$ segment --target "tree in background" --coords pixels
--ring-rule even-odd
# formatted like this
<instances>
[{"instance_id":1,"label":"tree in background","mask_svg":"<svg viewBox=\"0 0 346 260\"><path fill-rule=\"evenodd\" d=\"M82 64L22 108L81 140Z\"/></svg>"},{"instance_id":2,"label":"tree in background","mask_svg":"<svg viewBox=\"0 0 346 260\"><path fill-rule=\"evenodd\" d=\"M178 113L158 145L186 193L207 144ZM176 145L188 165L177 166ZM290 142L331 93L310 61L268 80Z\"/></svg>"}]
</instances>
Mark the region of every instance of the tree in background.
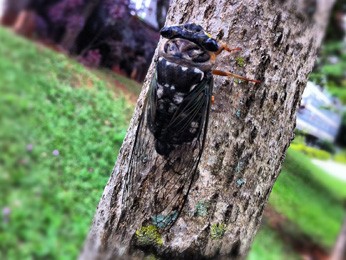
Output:
<instances>
[{"instance_id":1,"label":"tree in background","mask_svg":"<svg viewBox=\"0 0 346 260\"><path fill-rule=\"evenodd\" d=\"M6 0L8 1L4 1L3 6L4 4L3 8L4 10L1 19L1 24L7 26L12 26L15 22L21 10L25 8L27 6L28 0L18 0L14 1Z\"/></svg>"},{"instance_id":2,"label":"tree in background","mask_svg":"<svg viewBox=\"0 0 346 260\"><path fill-rule=\"evenodd\" d=\"M141 114L145 95L154 73L155 61L151 66L133 118L119 155L116 166L102 196L88 237L80 259L112 259L128 254L140 257L150 253L164 257L193 259L212 258L220 255L228 259L244 259L260 225L264 208L275 181L279 174L286 151L293 137L297 109L309 74L313 67L317 52L322 40L333 1L324 0L318 1L277 1L273 0L259 1L229 1L223 0L215 2L204 1L179 0L172 2L167 19L168 25L192 22L200 24L210 33L233 47L242 47L243 51L235 55L231 61L228 56L220 55L218 64L221 69L228 69L262 81L258 86L225 78L216 78L214 87L215 103L211 109L210 122L207 139L197 176L193 182L184 207L173 227L168 230L159 225L156 220L162 215L154 218L155 210L154 205L160 204L162 198L158 194L170 195L170 191L164 189L161 183L177 177L177 173L167 170L164 176L157 170L163 160L155 151L151 134L143 141L145 145L141 151L137 167L133 168L130 154L135 142L137 125ZM127 189L129 169L133 169L132 176L136 187L130 195L130 202L122 200Z\"/></svg>"},{"instance_id":3,"label":"tree in background","mask_svg":"<svg viewBox=\"0 0 346 260\"><path fill-rule=\"evenodd\" d=\"M116 71L121 71L139 81L143 80L150 63L156 45L159 38L158 32L144 23L136 16L131 14L134 10L128 1L121 1L117 0L119 3L115 5L114 0L107 0L95 10L78 37L76 43L77 48L74 52L82 58L89 55L88 51L98 50L102 57L101 64Z\"/></svg>"},{"instance_id":4,"label":"tree in background","mask_svg":"<svg viewBox=\"0 0 346 260\"><path fill-rule=\"evenodd\" d=\"M151 27L137 16L137 11L132 3L128 0L23 0L14 2L7 0L5 15L2 20L3 24L12 25L20 15L20 21L15 31L28 36L36 34L38 38L51 45L57 44L57 48L75 56L84 64L91 67L103 66L121 72L138 81L143 80L149 66L156 45L159 38L158 29ZM165 11L168 7L168 1L159 1L155 4L160 6L157 13L159 20L164 21ZM27 21L31 22L29 27Z\"/></svg>"}]
</instances>

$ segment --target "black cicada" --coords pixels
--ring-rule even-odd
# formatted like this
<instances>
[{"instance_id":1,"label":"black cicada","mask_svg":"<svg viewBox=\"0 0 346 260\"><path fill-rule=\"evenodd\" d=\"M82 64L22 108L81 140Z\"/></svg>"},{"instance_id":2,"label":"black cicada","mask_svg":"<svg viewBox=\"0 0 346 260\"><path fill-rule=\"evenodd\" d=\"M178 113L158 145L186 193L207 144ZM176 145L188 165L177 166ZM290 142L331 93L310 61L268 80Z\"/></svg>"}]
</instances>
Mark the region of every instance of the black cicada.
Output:
<instances>
[{"instance_id":1,"label":"black cicada","mask_svg":"<svg viewBox=\"0 0 346 260\"><path fill-rule=\"evenodd\" d=\"M164 228L173 224L183 207L192 184L196 176L197 168L203 151L207 130L213 87L213 74L223 76L231 76L247 81L258 82L231 73L212 69L217 55L224 50L231 52L240 48L231 49L217 41L204 31L202 27L193 23L184 25L164 27L160 33L164 38L164 42L159 49L155 75L151 82L138 128L131 159L131 166L126 178L126 188L128 192L137 191L140 182L147 181L148 183L145 187L155 186L151 190L156 191L148 201L155 201L155 212L151 215L153 223L160 228ZM155 146L156 153L160 154L147 170L143 170L147 162L151 160L151 155L146 153L146 147L151 143L142 141L150 134ZM122 199L132 197L130 193ZM158 192L155 187L162 187Z\"/></svg>"}]
</instances>

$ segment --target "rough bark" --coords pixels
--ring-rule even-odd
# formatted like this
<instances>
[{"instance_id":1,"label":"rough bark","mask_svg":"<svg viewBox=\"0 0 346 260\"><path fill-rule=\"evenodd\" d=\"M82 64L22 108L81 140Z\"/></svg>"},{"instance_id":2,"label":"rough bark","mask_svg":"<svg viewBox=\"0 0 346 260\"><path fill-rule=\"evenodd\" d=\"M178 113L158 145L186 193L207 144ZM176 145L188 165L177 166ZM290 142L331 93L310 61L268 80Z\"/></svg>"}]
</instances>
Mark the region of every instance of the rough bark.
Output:
<instances>
[{"instance_id":1,"label":"rough bark","mask_svg":"<svg viewBox=\"0 0 346 260\"><path fill-rule=\"evenodd\" d=\"M318 48L321 42L333 1L325 0L314 1L278 0L255 1L247 0L222 0L218 1L192 0L177 0L172 3L168 15L166 25L194 22L200 24L210 33L232 47L242 47L242 52L234 54L233 58L227 54L219 55L217 67L260 80L261 84L255 85L226 78L215 78L214 94L215 101L211 108L209 128L206 145L199 167L199 174L192 187L183 211L172 228L156 234L161 242L154 239L141 250L166 257L197 259L223 256L227 259L240 259L245 257L259 227L264 207L280 170L287 149L292 139L295 126L296 113L309 73L312 69ZM146 181L153 180L158 173L148 170L158 156L153 149L152 139L148 138L145 152L153 157L136 177L137 191L131 194L135 202L132 207L122 204L122 196L138 119L143 105L143 100L154 70L155 60L149 71L133 118L115 167L102 196L88 238L79 259L108 259L126 254L142 256L139 250L135 232L140 230L148 221L152 212L153 200L149 193L155 193L159 187ZM195 214L202 207L203 214Z\"/></svg>"}]
</instances>

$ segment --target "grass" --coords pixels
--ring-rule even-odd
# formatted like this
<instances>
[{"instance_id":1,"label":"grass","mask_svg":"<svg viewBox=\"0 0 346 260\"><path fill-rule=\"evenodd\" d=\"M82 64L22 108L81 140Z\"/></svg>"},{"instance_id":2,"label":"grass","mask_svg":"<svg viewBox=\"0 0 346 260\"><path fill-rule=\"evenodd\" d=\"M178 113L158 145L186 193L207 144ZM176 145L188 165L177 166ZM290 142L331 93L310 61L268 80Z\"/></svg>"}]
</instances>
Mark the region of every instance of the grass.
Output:
<instances>
[{"instance_id":1,"label":"grass","mask_svg":"<svg viewBox=\"0 0 346 260\"><path fill-rule=\"evenodd\" d=\"M336 179L328 175L323 171L311 163L309 159L301 153L289 149L282 171L277 181L274 186L269 202L278 212L285 216L293 223L298 226L301 232L326 249L331 249L340 230L343 219L345 216L345 211L343 207L343 202L346 198L346 183Z\"/></svg>"},{"instance_id":2,"label":"grass","mask_svg":"<svg viewBox=\"0 0 346 260\"><path fill-rule=\"evenodd\" d=\"M76 258L86 235L99 199L114 164L114 160L124 137L132 110L120 93L116 95L106 87L104 82L80 65L60 55L13 36L11 32L0 28L0 37L2 41L0 48L0 69L1 73L0 82L0 151L0 207L5 213L0 223L0 259L71 259Z\"/></svg>"},{"instance_id":3,"label":"grass","mask_svg":"<svg viewBox=\"0 0 346 260\"><path fill-rule=\"evenodd\" d=\"M339 180L327 174L322 170L313 164L307 156L300 152L289 149L279 177L274 186L269 199L269 205L274 208L277 212L287 218L289 222L285 225L284 236L289 236L299 242L302 235L309 238L313 242L330 252L340 231L345 212L343 205L346 198L346 183ZM275 259L300 259L301 257L294 252L292 248L281 240L277 231L272 229L264 224L256 236L248 257L249 260Z\"/></svg>"},{"instance_id":4,"label":"grass","mask_svg":"<svg viewBox=\"0 0 346 260\"><path fill-rule=\"evenodd\" d=\"M286 260L301 259L296 253L292 251L292 248L288 245L283 243L278 235L275 231L271 229L267 226L262 226L258 233L247 258L249 260Z\"/></svg>"}]
</instances>

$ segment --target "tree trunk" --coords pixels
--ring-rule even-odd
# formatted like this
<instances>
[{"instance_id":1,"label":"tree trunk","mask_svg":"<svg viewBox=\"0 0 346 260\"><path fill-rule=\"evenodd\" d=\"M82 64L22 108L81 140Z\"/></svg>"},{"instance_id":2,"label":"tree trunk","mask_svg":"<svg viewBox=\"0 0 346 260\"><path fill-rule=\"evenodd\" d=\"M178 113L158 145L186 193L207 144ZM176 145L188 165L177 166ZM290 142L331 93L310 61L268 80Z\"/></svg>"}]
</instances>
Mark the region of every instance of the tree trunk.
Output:
<instances>
[{"instance_id":1,"label":"tree trunk","mask_svg":"<svg viewBox=\"0 0 346 260\"><path fill-rule=\"evenodd\" d=\"M2 2L3 13L0 12L0 21L1 25L7 26L11 26L15 23L18 16L21 10L25 9L29 1L27 0L15 0L17 1L10 0L6 0Z\"/></svg>"},{"instance_id":2,"label":"tree trunk","mask_svg":"<svg viewBox=\"0 0 346 260\"><path fill-rule=\"evenodd\" d=\"M346 218L345 218L340 232L337 239L334 247L331 254L330 260L341 260L345 259L346 255Z\"/></svg>"},{"instance_id":3,"label":"tree trunk","mask_svg":"<svg viewBox=\"0 0 346 260\"><path fill-rule=\"evenodd\" d=\"M94 10L99 5L100 1L101 0L92 0L94 1L89 1L83 6L83 10L81 12L82 16L81 17L82 20L80 26L78 25L70 27L67 25L65 34L64 35L62 41L61 39L61 44L64 48L64 49L69 51L71 52L75 51L73 49L76 43L76 40L82 30L88 19Z\"/></svg>"},{"instance_id":4,"label":"tree trunk","mask_svg":"<svg viewBox=\"0 0 346 260\"><path fill-rule=\"evenodd\" d=\"M218 68L261 80L261 84L256 85L227 78L215 78L214 89L215 101L211 108L207 138L197 177L193 183L182 212L173 226L167 230L161 230L149 223L154 211L153 206L157 202L152 194L163 192L158 184L160 173L157 167L151 167L163 158L154 151L152 136L146 141L144 153L150 157L136 173L133 184L136 187L131 194L132 203L122 203L127 189L126 180L131 161L130 157L146 91L153 75L156 55L149 71L133 118L115 167L102 196L88 238L79 259L108 259L124 255L142 257L144 253L150 252L163 257L198 259L222 256L228 259L240 259L245 257L260 225L263 210L281 167L287 149L294 135L296 113L309 73L312 69L327 23L332 1L327 0L285 1L276 0L256 1L246 0L240 1L236 0L204 1L181 0L172 2L166 23L168 25L192 22L202 25L208 32L232 47L241 47L242 51L231 57L227 54L223 54L218 57ZM175 178L174 173L165 174L164 178Z\"/></svg>"}]
</instances>

